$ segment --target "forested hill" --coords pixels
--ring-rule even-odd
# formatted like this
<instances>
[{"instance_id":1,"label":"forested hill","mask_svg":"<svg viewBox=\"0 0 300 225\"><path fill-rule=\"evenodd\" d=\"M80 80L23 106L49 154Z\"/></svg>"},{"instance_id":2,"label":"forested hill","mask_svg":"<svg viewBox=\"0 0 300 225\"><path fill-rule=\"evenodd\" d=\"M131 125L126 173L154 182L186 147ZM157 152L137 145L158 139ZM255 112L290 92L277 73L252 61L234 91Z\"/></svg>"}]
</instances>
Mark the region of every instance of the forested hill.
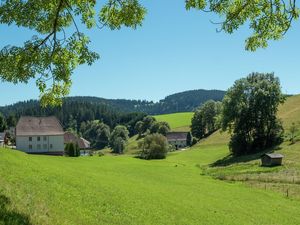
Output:
<instances>
[{"instance_id":1,"label":"forested hill","mask_svg":"<svg viewBox=\"0 0 300 225\"><path fill-rule=\"evenodd\" d=\"M153 110L152 114L163 114L181 112L188 112L192 111L204 103L209 100L222 101L226 92L225 91L215 90L190 90L192 91L187 91L171 95L162 100L158 103L156 103L156 107L153 108ZM156 112L156 108L157 106L157 111Z\"/></svg>"},{"instance_id":2,"label":"forested hill","mask_svg":"<svg viewBox=\"0 0 300 225\"><path fill-rule=\"evenodd\" d=\"M213 90L193 90L174 94L166 97L158 102L154 103L153 101L139 100L111 99L107 99L95 97L71 97L65 98L64 103L65 106L76 105L80 109L87 106L91 107L93 105L92 109L97 105L101 105L101 108L107 110L113 110L123 112L142 112L153 115L172 113L179 112L186 112L193 111L197 107L204 103L205 101L210 100L221 101L225 95L225 91ZM31 100L17 103L9 106L0 107L0 112L7 116L10 114L24 115L39 114L43 114L38 102L39 101ZM68 109L64 112L67 113Z\"/></svg>"}]
</instances>

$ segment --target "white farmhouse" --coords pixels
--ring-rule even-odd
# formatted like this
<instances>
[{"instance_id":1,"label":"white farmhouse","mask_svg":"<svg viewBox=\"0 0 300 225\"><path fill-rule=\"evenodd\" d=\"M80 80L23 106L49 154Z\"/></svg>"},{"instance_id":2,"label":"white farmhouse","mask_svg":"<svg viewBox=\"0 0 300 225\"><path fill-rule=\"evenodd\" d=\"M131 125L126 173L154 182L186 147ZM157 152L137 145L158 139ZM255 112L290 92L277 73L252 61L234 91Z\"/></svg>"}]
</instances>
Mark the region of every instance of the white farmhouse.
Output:
<instances>
[{"instance_id":1,"label":"white farmhouse","mask_svg":"<svg viewBox=\"0 0 300 225\"><path fill-rule=\"evenodd\" d=\"M169 132L166 137L168 141L169 144L175 147L175 149L179 149L187 147L188 143L188 132Z\"/></svg>"},{"instance_id":2,"label":"white farmhouse","mask_svg":"<svg viewBox=\"0 0 300 225\"><path fill-rule=\"evenodd\" d=\"M63 154L64 150L64 132L62 127L60 123L57 118L53 116L51 117L29 117L25 116L20 118L16 127L16 149L20 150L27 153L40 154L50 154L59 155Z\"/></svg>"}]
</instances>

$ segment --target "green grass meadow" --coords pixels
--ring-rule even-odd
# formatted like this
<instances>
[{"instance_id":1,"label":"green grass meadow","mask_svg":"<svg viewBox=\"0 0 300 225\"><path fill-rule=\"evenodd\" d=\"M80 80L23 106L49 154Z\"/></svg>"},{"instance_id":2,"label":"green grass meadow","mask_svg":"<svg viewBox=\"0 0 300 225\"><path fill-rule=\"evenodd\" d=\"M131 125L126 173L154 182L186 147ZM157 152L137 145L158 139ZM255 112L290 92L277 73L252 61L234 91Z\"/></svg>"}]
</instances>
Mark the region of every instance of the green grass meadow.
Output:
<instances>
[{"instance_id":1,"label":"green grass meadow","mask_svg":"<svg viewBox=\"0 0 300 225\"><path fill-rule=\"evenodd\" d=\"M115 156L111 155L75 158L28 155L18 151L6 149L0 149L0 224L6 225L23 224L60 224L92 224L165 225L169 224L182 225L188 224L207 225L300 225L300 200L297 189L300 184L300 144L290 145L286 141L277 151L285 155L284 166L276 168L262 168L256 155L232 160L230 157L227 145L229 135L217 132L210 137L188 150L169 153L167 159L163 160L146 161L135 158L131 155ZM290 108L289 113L283 107L279 113L287 128L293 121L300 121L300 110L293 111L291 104L300 104L300 97L296 96L289 99L285 105ZM173 129L189 126L191 114L177 114L178 118L171 115L157 117L158 120L168 119ZM131 139L129 145L136 146L136 139ZM286 191L289 187L290 194L286 197ZM226 164L215 165L220 161Z\"/></svg>"},{"instance_id":2,"label":"green grass meadow","mask_svg":"<svg viewBox=\"0 0 300 225\"><path fill-rule=\"evenodd\" d=\"M26 155L22 153L4 149L0 149L0 182L1 186L0 195L10 199L11 204L7 205L5 211L12 211L29 216L31 224L187 224L300 224L299 214L300 202L286 198L279 193L247 187L241 183L229 183L217 180L210 177L201 175L201 167L227 154L227 150L223 145L214 147L207 145L183 152L171 153L167 160L157 161L145 161L126 156L117 157L113 156L72 158Z\"/></svg>"},{"instance_id":3,"label":"green grass meadow","mask_svg":"<svg viewBox=\"0 0 300 225\"><path fill-rule=\"evenodd\" d=\"M157 121L161 121L168 122L170 126L172 131L188 131L190 130L191 120L193 116L193 113L191 112L184 112L186 113L181 113L167 114L155 116L155 117Z\"/></svg>"}]
</instances>

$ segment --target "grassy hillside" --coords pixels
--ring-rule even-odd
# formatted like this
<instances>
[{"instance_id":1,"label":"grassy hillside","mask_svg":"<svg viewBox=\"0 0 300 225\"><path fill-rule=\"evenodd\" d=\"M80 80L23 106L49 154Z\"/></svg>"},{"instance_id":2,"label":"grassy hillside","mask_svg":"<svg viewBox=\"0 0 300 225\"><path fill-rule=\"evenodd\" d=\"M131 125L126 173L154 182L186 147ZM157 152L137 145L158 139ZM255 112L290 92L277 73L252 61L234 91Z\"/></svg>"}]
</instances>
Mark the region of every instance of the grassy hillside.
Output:
<instances>
[{"instance_id":1,"label":"grassy hillside","mask_svg":"<svg viewBox=\"0 0 300 225\"><path fill-rule=\"evenodd\" d=\"M300 122L300 95L296 95L298 96L294 96L287 98L286 102L282 105L280 107L278 117L282 119L285 129L288 129L294 121L295 123Z\"/></svg>"},{"instance_id":2,"label":"grassy hillside","mask_svg":"<svg viewBox=\"0 0 300 225\"><path fill-rule=\"evenodd\" d=\"M167 160L157 161L145 161L126 156L118 157L113 156L72 158L60 157L33 156L10 150L0 149L0 180L1 186L0 193L1 205L0 222L7 220L7 216L13 216L11 220L28 219L31 224L180 224L287 224L291 225L300 223L299 211L300 207L300 201L293 201L273 192L250 188L241 184L225 183L200 174L200 167L226 155L228 150L222 147L202 146L190 151L171 154Z\"/></svg>"},{"instance_id":3,"label":"grassy hillside","mask_svg":"<svg viewBox=\"0 0 300 225\"><path fill-rule=\"evenodd\" d=\"M275 151L276 153L280 153L284 155L284 165L281 167L270 169L266 171L259 166L261 153L255 155L239 157L240 158L233 158L228 155L216 161L211 165L207 165L202 168L205 174L224 180L231 181L241 181L252 187L257 187L263 189L275 191L279 192L292 198L300 200L300 141L293 145L291 145L288 139L289 128L293 122L297 124L300 129L300 95L297 96L289 97L285 103L279 108L278 117L282 119L286 134L286 140L282 145L275 149L271 149L268 151ZM218 144L223 145L225 149L229 139L228 134L221 134L217 132L205 140L201 141L200 145L209 145L213 146Z\"/></svg>"},{"instance_id":4,"label":"grassy hillside","mask_svg":"<svg viewBox=\"0 0 300 225\"><path fill-rule=\"evenodd\" d=\"M193 116L193 113L191 112L188 112L184 113L179 113L160 115L154 117L158 120L156 121L163 121L168 122L170 126L173 131L188 131L190 130L191 120Z\"/></svg>"},{"instance_id":5,"label":"grassy hillside","mask_svg":"<svg viewBox=\"0 0 300 225\"><path fill-rule=\"evenodd\" d=\"M228 135L217 132L210 137L202 141L190 150L170 153L166 160L150 161L144 161L128 155L120 156L86 157L74 158L27 155L17 151L5 149L0 149L0 224L133 224L203 224L207 225L238 224L248 225L262 224L299 225L300 221L299 213L300 207L300 144L290 145L286 141L277 151L285 155L284 166L277 168L264 168L259 166L259 155L255 155L233 159L229 156L227 147ZM300 97L292 97L286 103L286 111L283 106L279 113L286 126L292 121L296 120L300 121L299 110L292 110L292 105L298 106L300 102ZM136 140L132 139L128 145L136 145ZM172 124L173 129L185 123L176 125Z\"/></svg>"}]
</instances>

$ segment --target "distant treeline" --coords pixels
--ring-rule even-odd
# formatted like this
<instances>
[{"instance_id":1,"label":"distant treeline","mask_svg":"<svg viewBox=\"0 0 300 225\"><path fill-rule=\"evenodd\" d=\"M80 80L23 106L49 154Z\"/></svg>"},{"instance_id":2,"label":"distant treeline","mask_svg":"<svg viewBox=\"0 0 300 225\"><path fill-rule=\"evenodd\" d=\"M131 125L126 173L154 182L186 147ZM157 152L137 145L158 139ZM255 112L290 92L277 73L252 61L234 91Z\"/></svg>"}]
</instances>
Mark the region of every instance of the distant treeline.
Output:
<instances>
[{"instance_id":1,"label":"distant treeline","mask_svg":"<svg viewBox=\"0 0 300 225\"><path fill-rule=\"evenodd\" d=\"M79 130L82 122L98 120L108 125L112 129L119 124L125 125L128 129L131 135L135 134L134 129L136 122L142 120L146 115L145 113L135 112L122 112L107 104L102 103L95 101L91 101L89 97L85 99L83 98L65 98L62 107L52 107L42 108L39 103L39 101L33 100L21 102L15 104L10 106L0 107L0 112L7 118L9 122L8 126L13 126L19 118L21 116L56 116L60 121L64 129L71 129L75 131Z\"/></svg>"},{"instance_id":2,"label":"distant treeline","mask_svg":"<svg viewBox=\"0 0 300 225\"><path fill-rule=\"evenodd\" d=\"M8 106L0 107L0 112L7 116L12 113L18 115L46 115L55 112L55 115L59 117L64 124L68 121L71 115L76 118L82 118L91 120L91 118L99 118L112 126L116 119L113 117L119 116L117 112L121 112L125 113L132 112L140 112L152 115L165 114L169 113L194 111L198 107L208 100L221 101L225 95L225 91L213 90L193 90L179 93L168 96L164 99L157 102L142 100L107 99L95 97L69 97L64 99L64 104L62 109L57 108L53 109L48 108L46 109L41 109L39 105L38 101L32 100L18 103ZM108 116L107 114L112 114ZM79 119L80 121L84 119Z\"/></svg>"},{"instance_id":3,"label":"distant treeline","mask_svg":"<svg viewBox=\"0 0 300 225\"><path fill-rule=\"evenodd\" d=\"M151 115L155 115L172 113L181 112L188 112L193 111L204 103L209 100L222 101L226 92L218 90L192 90L170 95L156 103L152 101L140 100L111 99L107 99L95 97L71 97L67 98L69 102L73 102L86 103L87 102L95 104L104 104L110 106L115 109L122 112L142 112Z\"/></svg>"},{"instance_id":4,"label":"distant treeline","mask_svg":"<svg viewBox=\"0 0 300 225\"><path fill-rule=\"evenodd\" d=\"M208 100L221 101L225 95L225 91L211 90L192 90L168 96L164 99L156 103L151 101L137 100L108 99L93 97L68 97L64 99L62 107L54 107L42 108L37 100L32 100L21 102L8 106L0 107L0 113L2 113L6 119L7 126L14 126L20 116L56 116L61 122L65 130L66 129L71 129L76 132L78 132L83 122L98 120L109 126L111 130L117 125L122 125L126 126L130 133L130 136L136 134L134 128L137 122L142 120L147 114L153 115L180 112L194 111L198 107Z\"/></svg>"}]
</instances>

